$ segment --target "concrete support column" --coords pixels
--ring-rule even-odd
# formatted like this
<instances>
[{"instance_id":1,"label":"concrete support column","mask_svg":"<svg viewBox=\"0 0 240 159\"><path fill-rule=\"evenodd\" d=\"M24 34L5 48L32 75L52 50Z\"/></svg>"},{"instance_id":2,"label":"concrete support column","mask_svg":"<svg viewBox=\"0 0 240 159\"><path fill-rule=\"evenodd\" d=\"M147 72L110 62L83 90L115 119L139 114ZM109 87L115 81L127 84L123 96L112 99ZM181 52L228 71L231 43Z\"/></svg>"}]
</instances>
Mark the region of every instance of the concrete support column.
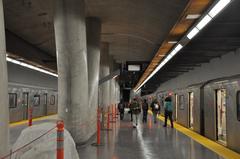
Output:
<instances>
[{"instance_id":1,"label":"concrete support column","mask_svg":"<svg viewBox=\"0 0 240 159\"><path fill-rule=\"evenodd\" d=\"M110 102L111 106L113 104L115 104L115 92L116 94L115 86L115 79L114 78L110 80ZM110 72L111 73L115 71L114 62L114 60L112 56L109 57Z\"/></svg>"},{"instance_id":2,"label":"concrete support column","mask_svg":"<svg viewBox=\"0 0 240 159\"><path fill-rule=\"evenodd\" d=\"M99 19L94 17L90 17L86 19L86 23L87 29L86 27L87 33L87 49L88 71L89 91L89 117L89 123L90 121L89 126L91 130L89 135L93 135L96 131L96 125L97 117L98 97L98 89L99 79L100 59L100 41L101 27L101 23Z\"/></svg>"},{"instance_id":3,"label":"concrete support column","mask_svg":"<svg viewBox=\"0 0 240 159\"><path fill-rule=\"evenodd\" d=\"M110 84L111 82L111 89L110 87L111 95L110 93L111 100L111 104L116 104L116 97L115 99L116 95L116 90L115 79L111 79Z\"/></svg>"},{"instance_id":4,"label":"concrete support column","mask_svg":"<svg viewBox=\"0 0 240 159\"><path fill-rule=\"evenodd\" d=\"M100 61L101 77L104 77L110 74L109 59L109 44L107 43L102 43L101 48L101 59ZM110 83L111 82L107 81L105 82L101 85L102 89L101 87L102 95L102 105L105 110L108 105L109 107L110 101Z\"/></svg>"},{"instance_id":5,"label":"concrete support column","mask_svg":"<svg viewBox=\"0 0 240 159\"><path fill-rule=\"evenodd\" d=\"M116 91L115 96L116 103L119 103L121 99L120 94L120 87L118 83L119 82L115 82L116 87Z\"/></svg>"},{"instance_id":6,"label":"concrete support column","mask_svg":"<svg viewBox=\"0 0 240 159\"><path fill-rule=\"evenodd\" d=\"M6 53L5 33L4 24L4 20L3 9L2 0L0 0L0 111L0 146L0 158L8 153L9 143L9 117L8 98L8 81L7 72Z\"/></svg>"},{"instance_id":7,"label":"concrete support column","mask_svg":"<svg viewBox=\"0 0 240 159\"><path fill-rule=\"evenodd\" d=\"M88 98L88 79L87 56L86 35L85 12L85 5L84 0L55 0L55 15L54 20L55 34L57 55L58 71L58 96L58 112L59 118L64 120L66 127L70 132L74 139L76 143L82 143L89 139L89 132L88 123L89 119Z\"/></svg>"},{"instance_id":8,"label":"concrete support column","mask_svg":"<svg viewBox=\"0 0 240 159\"><path fill-rule=\"evenodd\" d=\"M106 127L106 122L107 118L106 114L108 110L109 109L107 109L110 103L110 81L107 81L100 85L99 93L101 93L100 96L100 105L103 111L102 117L103 115L102 122L102 127ZM102 78L110 74L109 59L109 44L107 43L102 43L101 46L101 51L100 68L100 78Z\"/></svg>"}]
</instances>

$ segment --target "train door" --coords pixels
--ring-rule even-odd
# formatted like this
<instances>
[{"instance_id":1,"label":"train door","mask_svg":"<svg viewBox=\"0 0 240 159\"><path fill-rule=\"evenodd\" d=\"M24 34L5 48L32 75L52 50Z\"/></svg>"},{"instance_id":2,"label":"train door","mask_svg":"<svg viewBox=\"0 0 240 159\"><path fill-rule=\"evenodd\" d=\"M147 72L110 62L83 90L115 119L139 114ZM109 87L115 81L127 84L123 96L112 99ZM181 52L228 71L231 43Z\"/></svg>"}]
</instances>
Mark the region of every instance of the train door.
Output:
<instances>
[{"instance_id":1,"label":"train door","mask_svg":"<svg viewBox=\"0 0 240 159\"><path fill-rule=\"evenodd\" d=\"M216 91L216 115L217 131L217 141L225 145L226 145L226 132L227 134L226 127L226 89L220 89Z\"/></svg>"},{"instance_id":2,"label":"train door","mask_svg":"<svg viewBox=\"0 0 240 159\"><path fill-rule=\"evenodd\" d=\"M42 115L47 115L48 111L47 110L48 96L47 93L44 93L44 98L43 111L44 114Z\"/></svg>"},{"instance_id":3,"label":"train door","mask_svg":"<svg viewBox=\"0 0 240 159\"><path fill-rule=\"evenodd\" d=\"M193 112L194 108L193 110L194 104L194 94L195 93L191 92L189 94L189 128L192 129L193 129L194 120L193 116Z\"/></svg>"},{"instance_id":4,"label":"train door","mask_svg":"<svg viewBox=\"0 0 240 159\"><path fill-rule=\"evenodd\" d=\"M27 92L23 92L22 100L23 114L23 119L26 120L28 119L28 112L29 104L28 100L29 98L29 94Z\"/></svg>"},{"instance_id":5,"label":"train door","mask_svg":"<svg viewBox=\"0 0 240 159\"><path fill-rule=\"evenodd\" d=\"M178 111L178 96L179 95L175 94L175 121L177 121Z\"/></svg>"}]
</instances>

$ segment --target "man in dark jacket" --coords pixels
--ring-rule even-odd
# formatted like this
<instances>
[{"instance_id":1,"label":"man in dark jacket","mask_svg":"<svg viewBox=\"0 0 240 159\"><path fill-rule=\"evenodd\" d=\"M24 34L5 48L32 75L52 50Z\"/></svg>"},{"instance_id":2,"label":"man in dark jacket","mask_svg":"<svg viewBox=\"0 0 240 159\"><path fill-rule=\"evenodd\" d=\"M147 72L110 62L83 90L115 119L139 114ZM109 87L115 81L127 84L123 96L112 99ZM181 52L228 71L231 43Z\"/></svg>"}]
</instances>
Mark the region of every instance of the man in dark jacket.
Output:
<instances>
[{"instance_id":1,"label":"man in dark jacket","mask_svg":"<svg viewBox=\"0 0 240 159\"><path fill-rule=\"evenodd\" d=\"M160 106L157 100L158 99L154 99L152 103L151 104L152 111L154 120L154 123L157 123L157 116L160 112Z\"/></svg>"},{"instance_id":2,"label":"man in dark jacket","mask_svg":"<svg viewBox=\"0 0 240 159\"><path fill-rule=\"evenodd\" d=\"M144 123L145 122L146 123L147 122L148 108L148 104L146 99L144 99L144 101L142 105L143 117L142 122Z\"/></svg>"},{"instance_id":3,"label":"man in dark jacket","mask_svg":"<svg viewBox=\"0 0 240 159\"><path fill-rule=\"evenodd\" d=\"M118 109L120 113L120 120L123 120L124 116L124 108L125 108L123 100L122 99L118 105Z\"/></svg>"}]
</instances>

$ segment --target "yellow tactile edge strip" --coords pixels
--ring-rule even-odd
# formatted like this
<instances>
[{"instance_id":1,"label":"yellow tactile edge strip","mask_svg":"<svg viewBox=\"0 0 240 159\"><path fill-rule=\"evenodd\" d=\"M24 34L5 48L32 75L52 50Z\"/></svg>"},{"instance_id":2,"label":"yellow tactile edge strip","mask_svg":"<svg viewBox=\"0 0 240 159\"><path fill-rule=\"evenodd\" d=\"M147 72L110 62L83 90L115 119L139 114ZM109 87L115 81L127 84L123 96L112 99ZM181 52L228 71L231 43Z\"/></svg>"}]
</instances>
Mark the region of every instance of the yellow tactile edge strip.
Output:
<instances>
[{"instance_id":1,"label":"yellow tactile edge strip","mask_svg":"<svg viewBox=\"0 0 240 159\"><path fill-rule=\"evenodd\" d=\"M57 115L56 114L52 114L54 115L51 115L40 117L35 118L31 121L35 122L33 121L40 121L46 119L51 119L51 118L55 119L55 116L57 120ZM10 127L13 127L25 124L29 123L28 122L28 120L24 120L22 121L11 123L10 122Z\"/></svg>"},{"instance_id":2,"label":"yellow tactile edge strip","mask_svg":"<svg viewBox=\"0 0 240 159\"><path fill-rule=\"evenodd\" d=\"M221 156L226 159L240 159L240 154L229 149L207 138L195 132L180 125L175 122L174 123L174 128L180 132L191 138L200 144L211 150L217 154ZM162 116L158 116L158 119L162 121L164 121L164 117ZM151 113L153 112L149 111L150 114L153 114ZM170 124L169 122L168 125Z\"/></svg>"}]
</instances>

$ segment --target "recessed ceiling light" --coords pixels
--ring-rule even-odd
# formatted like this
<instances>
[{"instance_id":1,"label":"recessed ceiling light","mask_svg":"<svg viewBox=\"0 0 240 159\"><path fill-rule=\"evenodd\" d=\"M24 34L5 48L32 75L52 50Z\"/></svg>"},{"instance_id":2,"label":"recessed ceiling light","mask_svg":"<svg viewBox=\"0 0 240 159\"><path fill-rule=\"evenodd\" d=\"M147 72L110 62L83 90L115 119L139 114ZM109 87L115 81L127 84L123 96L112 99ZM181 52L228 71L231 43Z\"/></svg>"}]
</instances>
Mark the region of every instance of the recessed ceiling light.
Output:
<instances>
[{"instance_id":1,"label":"recessed ceiling light","mask_svg":"<svg viewBox=\"0 0 240 159\"><path fill-rule=\"evenodd\" d=\"M169 44L176 44L178 42L176 41L168 41Z\"/></svg>"},{"instance_id":2,"label":"recessed ceiling light","mask_svg":"<svg viewBox=\"0 0 240 159\"><path fill-rule=\"evenodd\" d=\"M198 14L188 14L186 17L187 20L190 20L197 19L202 15Z\"/></svg>"}]
</instances>

